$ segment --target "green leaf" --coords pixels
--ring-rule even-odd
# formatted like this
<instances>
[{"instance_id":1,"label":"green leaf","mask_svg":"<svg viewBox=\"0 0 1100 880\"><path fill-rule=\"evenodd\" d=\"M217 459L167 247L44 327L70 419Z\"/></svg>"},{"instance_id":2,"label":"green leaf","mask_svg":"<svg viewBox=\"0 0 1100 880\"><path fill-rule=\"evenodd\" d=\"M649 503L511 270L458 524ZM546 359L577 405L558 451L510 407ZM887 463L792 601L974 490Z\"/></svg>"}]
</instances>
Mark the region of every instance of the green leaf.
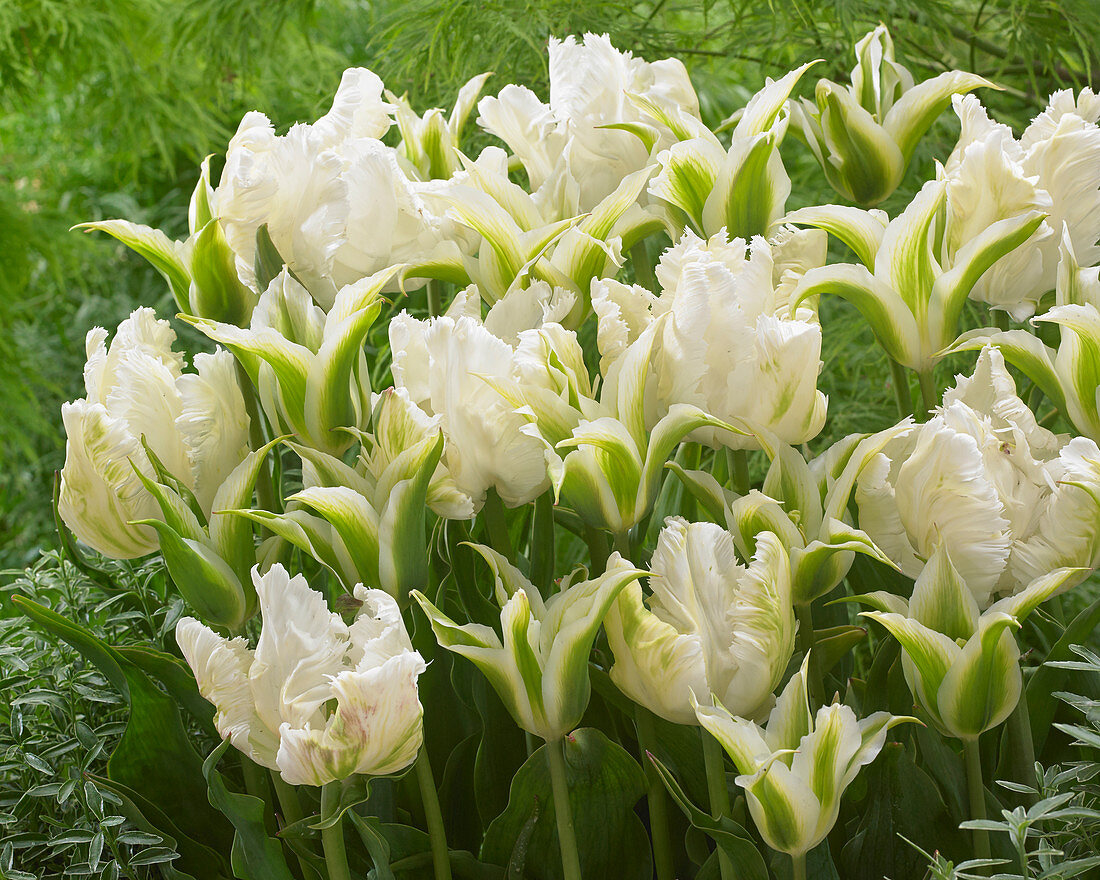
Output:
<instances>
[{"instance_id":1,"label":"green leaf","mask_svg":"<svg viewBox=\"0 0 1100 880\"><path fill-rule=\"evenodd\" d=\"M583 727L565 739L567 783L584 880L650 880L652 873L650 847L645 830L632 808L645 792L645 776L635 760L598 730ZM508 807L488 826L482 848L482 859L500 865L508 865L528 822L534 819L520 874L532 880L557 880L562 874L546 749L545 745L533 753L512 780Z\"/></svg>"},{"instance_id":2,"label":"green leaf","mask_svg":"<svg viewBox=\"0 0 1100 880\"><path fill-rule=\"evenodd\" d=\"M242 880L295 880L286 863L281 844L268 836L264 824L265 803L261 799L229 790L222 776L215 768L222 756L229 747L229 741L223 741L210 755L202 765L202 772L207 781L209 802L228 818L236 830L232 848L232 864L235 875Z\"/></svg>"},{"instance_id":3,"label":"green leaf","mask_svg":"<svg viewBox=\"0 0 1100 880\"><path fill-rule=\"evenodd\" d=\"M707 834L728 856L739 869L739 880L768 880L768 873L761 855L745 829L728 817L716 819L692 803L687 797L670 771L653 755L649 755L662 781L672 797L694 827Z\"/></svg>"},{"instance_id":4,"label":"green leaf","mask_svg":"<svg viewBox=\"0 0 1100 880\"><path fill-rule=\"evenodd\" d=\"M78 224L72 228L88 231L104 231L146 259L167 281L177 305L182 310L187 310L190 275L176 249L176 244L160 230L123 220L116 219Z\"/></svg>"}]
</instances>

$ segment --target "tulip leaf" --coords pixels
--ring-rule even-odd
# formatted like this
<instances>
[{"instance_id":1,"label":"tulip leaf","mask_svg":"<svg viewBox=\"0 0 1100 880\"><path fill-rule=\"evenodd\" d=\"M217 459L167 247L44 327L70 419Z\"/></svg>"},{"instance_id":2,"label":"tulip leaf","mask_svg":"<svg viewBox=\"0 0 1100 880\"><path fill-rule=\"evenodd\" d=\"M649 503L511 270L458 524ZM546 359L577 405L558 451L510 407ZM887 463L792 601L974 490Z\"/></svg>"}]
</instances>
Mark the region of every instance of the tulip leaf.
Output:
<instances>
[{"instance_id":1,"label":"tulip leaf","mask_svg":"<svg viewBox=\"0 0 1100 880\"><path fill-rule=\"evenodd\" d=\"M156 686L140 668L119 651L108 645L87 630L53 611L22 596L16 596L11 600L27 617L74 648L99 669L128 702L131 711L125 731L107 763L107 775L110 780L132 790L168 818L177 830L193 840L202 841L222 851L228 850L230 839L229 828L224 819L208 805L202 780L202 762L182 721L175 700ZM180 868L206 876L201 864L193 866L181 863Z\"/></svg>"},{"instance_id":2,"label":"tulip leaf","mask_svg":"<svg viewBox=\"0 0 1100 880\"><path fill-rule=\"evenodd\" d=\"M178 307L185 310L188 306L190 278L190 273L177 252L177 244L158 229L124 220L117 219L78 224L74 229L104 231L146 259L164 278L168 284Z\"/></svg>"},{"instance_id":3,"label":"tulip leaf","mask_svg":"<svg viewBox=\"0 0 1100 880\"><path fill-rule=\"evenodd\" d=\"M581 866L584 880L649 880L652 876L650 847L645 830L632 808L645 792L645 778L640 766L630 755L595 728L581 728L565 739L566 774ZM558 880L562 875L547 754L546 744L533 753L513 778L507 808L487 827L482 849L482 859L515 870L530 880ZM524 834L529 834L525 848L515 846Z\"/></svg>"},{"instance_id":4,"label":"tulip leaf","mask_svg":"<svg viewBox=\"0 0 1100 880\"><path fill-rule=\"evenodd\" d=\"M815 639L816 661L822 675L826 674L857 645L867 637L867 628L849 625L842 625L815 631Z\"/></svg>"},{"instance_id":5,"label":"tulip leaf","mask_svg":"<svg viewBox=\"0 0 1100 880\"><path fill-rule=\"evenodd\" d=\"M207 781L209 802L228 818L236 830L232 847L232 865L235 875L242 880L294 880L286 863L280 843L267 835L264 823L265 803L259 798L231 791L226 785L223 777L215 768L230 745L227 739L215 749L202 765L202 771Z\"/></svg>"},{"instance_id":6,"label":"tulip leaf","mask_svg":"<svg viewBox=\"0 0 1100 880\"><path fill-rule=\"evenodd\" d=\"M739 869L738 880L768 880L768 873L762 856L744 828L728 817L716 819L692 803L685 794L672 774L655 756L649 755L662 781L672 797L694 827L707 834L729 857Z\"/></svg>"}]
</instances>

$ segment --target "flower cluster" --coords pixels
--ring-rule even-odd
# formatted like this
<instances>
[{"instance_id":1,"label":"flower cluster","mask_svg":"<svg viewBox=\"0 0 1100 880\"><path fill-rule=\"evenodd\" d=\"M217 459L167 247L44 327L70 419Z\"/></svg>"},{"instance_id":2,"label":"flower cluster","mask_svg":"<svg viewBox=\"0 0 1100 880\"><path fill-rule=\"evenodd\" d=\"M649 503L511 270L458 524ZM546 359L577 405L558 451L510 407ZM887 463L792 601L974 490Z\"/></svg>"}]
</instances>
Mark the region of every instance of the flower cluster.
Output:
<instances>
[{"instance_id":1,"label":"flower cluster","mask_svg":"<svg viewBox=\"0 0 1100 880\"><path fill-rule=\"evenodd\" d=\"M450 111L417 112L366 69L347 70L327 114L279 136L263 113L248 113L229 144L217 187L204 163L184 242L121 219L91 224L144 254L168 280L183 320L220 346L185 372L168 323L141 307L119 326L109 346L102 328L88 334L87 397L63 408L68 444L58 511L79 540L116 559L159 552L195 616L179 620L175 636L225 739L290 785L328 786L357 775L395 775L416 761L434 705L421 706L416 683L471 661L522 730L547 742L565 876L579 876L561 750L590 707L594 675L635 711L641 740L651 713L716 739L729 755L762 840L800 865L838 820L843 792L905 717L866 709L857 689L828 703L824 678L863 631L854 626L815 632L812 615L841 594L870 606L877 641L896 639L915 711L943 735L972 743L1011 714L1021 696L1020 652L1013 632L1040 602L1077 584L1100 560L1100 131L1100 97L1060 92L1018 139L969 93L992 83L957 70L917 84L882 26L858 42L850 87L820 79L811 100L791 97L810 75L809 64L763 86L722 134L708 128L683 63L642 61L595 34L549 42L549 102L513 83L481 99L489 74L470 80ZM840 295L868 322L893 370L899 420L810 449L826 425L820 295ZM963 123L958 145L896 217L875 208L897 189L925 131L951 106ZM787 132L804 140L843 204L788 208ZM932 367L949 353L980 350L975 366L941 394ZM885 591L848 576L857 554L910 587ZM961 334L967 302L984 304L1025 325L996 321ZM463 132L473 123L502 143L468 156ZM829 235L850 249L855 262L828 262ZM718 765L712 810L721 816L726 773ZM1056 350L1035 334L1039 322L1056 324ZM922 397L914 412L908 370L916 372Z\"/></svg>"}]
</instances>

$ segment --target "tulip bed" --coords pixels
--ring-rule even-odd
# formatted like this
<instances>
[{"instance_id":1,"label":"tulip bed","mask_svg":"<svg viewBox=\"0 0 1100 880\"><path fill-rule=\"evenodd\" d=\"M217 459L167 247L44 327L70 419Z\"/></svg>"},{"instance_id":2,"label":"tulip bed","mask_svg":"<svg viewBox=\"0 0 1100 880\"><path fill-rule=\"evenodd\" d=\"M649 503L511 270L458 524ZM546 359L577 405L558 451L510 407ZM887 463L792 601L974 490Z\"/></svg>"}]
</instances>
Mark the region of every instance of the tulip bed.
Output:
<instances>
[{"instance_id":1,"label":"tulip bed","mask_svg":"<svg viewBox=\"0 0 1100 880\"><path fill-rule=\"evenodd\" d=\"M676 59L646 63L595 35L551 41L549 103L516 83L484 97L488 73L469 81L450 110L419 113L365 68L347 70L327 115L278 135L262 112L247 113L227 149L217 185L208 159L190 201L186 241L122 219L88 223L145 256L168 281L179 315L139 308L116 328L87 334L86 397L62 407L68 444L55 502L71 583L109 582L123 570L136 624L95 628L81 593L26 581L12 601L41 630L84 657L127 720L106 745L80 720L107 766L35 794L65 800L80 786L95 816L85 873L217 880L736 878L1078 877L1100 872L1094 724L1054 724L1058 712L1096 719L1097 701L1063 692L1100 668L1086 644L1100 619L1090 574L1100 558L1100 96L1059 91L1020 137L988 116L977 94L996 85L958 70L916 83L881 26L858 41L850 84L815 79L812 61L768 83L714 132L704 124L686 68ZM869 324L896 394L897 418L825 444L821 310L836 297L847 304L832 314ZM897 217L874 208L897 190L929 126L952 111L962 123L958 143ZM782 154L810 150L838 203L806 206L792 190ZM187 364L176 332L211 343ZM968 366L948 383L935 366L950 355ZM501 145L468 151L473 125ZM18 878L18 851L7 848L0 869Z\"/></svg>"}]
</instances>

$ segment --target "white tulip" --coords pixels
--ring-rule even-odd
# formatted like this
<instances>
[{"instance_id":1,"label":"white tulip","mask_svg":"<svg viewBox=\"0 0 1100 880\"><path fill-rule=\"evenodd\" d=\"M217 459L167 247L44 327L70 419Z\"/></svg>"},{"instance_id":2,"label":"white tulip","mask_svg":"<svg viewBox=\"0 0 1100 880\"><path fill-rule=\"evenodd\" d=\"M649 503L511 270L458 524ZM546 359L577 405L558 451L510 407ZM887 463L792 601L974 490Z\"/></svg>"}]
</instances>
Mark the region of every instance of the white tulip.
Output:
<instances>
[{"instance_id":1,"label":"white tulip","mask_svg":"<svg viewBox=\"0 0 1100 880\"><path fill-rule=\"evenodd\" d=\"M1089 516L1095 517L1097 502L1089 490L1075 485L1082 480L1095 487L1098 476L1096 446L1090 441L1073 441L1042 428L1015 392L1015 385L997 349L984 348L971 378L960 376L931 420L892 442L862 472L856 490L860 525L878 546L907 576L916 578L941 542L980 608L988 607L996 594L1016 594L1040 573L1038 566L1091 566L1096 555Z\"/></svg>"},{"instance_id":2,"label":"white tulip","mask_svg":"<svg viewBox=\"0 0 1100 880\"><path fill-rule=\"evenodd\" d=\"M775 247L757 236L747 250L743 239L728 240L722 232L705 241L686 231L680 242L664 254L656 271L663 292L656 297L639 287L629 288L615 282L594 282L593 301L598 317L598 338L606 375L614 372L610 362L658 317L667 314L654 363L655 385L653 396L663 411L677 403L692 404L717 419L765 428L788 444L801 444L817 435L824 423L828 399L816 387L820 370L821 328L813 309L803 306L790 313L789 295L806 262L824 263L824 236L796 234ZM703 443L753 449L756 438L706 429L691 436Z\"/></svg>"},{"instance_id":3,"label":"white tulip","mask_svg":"<svg viewBox=\"0 0 1100 880\"><path fill-rule=\"evenodd\" d=\"M142 484L135 467L152 480L156 473L142 441L166 470L194 494L204 513L209 516L216 491L248 452L248 422L231 355L226 351L196 356L194 374L183 374L183 355L171 349L176 336L166 321L156 319L152 309L140 308L122 322L108 347L106 330L97 327L87 334L86 398L62 405L67 441L59 504L60 516L79 539L100 552L115 558L133 558L153 551L159 546L153 530L134 521L161 518L158 503Z\"/></svg>"},{"instance_id":4,"label":"white tulip","mask_svg":"<svg viewBox=\"0 0 1100 880\"><path fill-rule=\"evenodd\" d=\"M665 719L682 724L699 724L689 694L714 694L731 712L753 718L768 704L794 649L795 618L791 598L790 568L785 549L772 533L758 535L756 554L748 567L738 564L730 534L712 523L690 523L680 518L669 518L660 534L650 566L651 598L646 606L638 583L629 584L619 595L604 624L615 659L609 676L626 695Z\"/></svg>"},{"instance_id":5,"label":"white tulip","mask_svg":"<svg viewBox=\"0 0 1100 880\"><path fill-rule=\"evenodd\" d=\"M991 121L976 96L955 97L954 104L962 125L959 141L946 166L952 235L964 243L998 220L1028 210L1039 210L1049 216L1024 245L999 259L975 284L970 297L1008 311L1018 321L1032 316L1041 297L1055 288L1063 226L1070 246L1083 266L1092 266L1100 256L1100 99L1086 88L1076 101L1068 89L1052 95L1048 108L1034 120L1017 142L1008 126Z\"/></svg>"},{"instance_id":6,"label":"white tulip","mask_svg":"<svg viewBox=\"0 0 1100 880\"><path fill-rule=\"evenodd\" d=\"M261 577L256 569L252 570L263 623L255 650L243 638L225 639L189 616L177 623L176 639L197 680L200 693L216 706L215 725L221 735L254 761L277 772L291 785L321 785L357 774L384 775L401 771L415 760L422 742L422 707L418 698L417 679L427 666L412 646L395 600L384 592L356 587L354 596L362 604L351 625L327 608L321 594L311 589L302 575L292 576L278 563Z\"/></svg>"}]
</instances>

